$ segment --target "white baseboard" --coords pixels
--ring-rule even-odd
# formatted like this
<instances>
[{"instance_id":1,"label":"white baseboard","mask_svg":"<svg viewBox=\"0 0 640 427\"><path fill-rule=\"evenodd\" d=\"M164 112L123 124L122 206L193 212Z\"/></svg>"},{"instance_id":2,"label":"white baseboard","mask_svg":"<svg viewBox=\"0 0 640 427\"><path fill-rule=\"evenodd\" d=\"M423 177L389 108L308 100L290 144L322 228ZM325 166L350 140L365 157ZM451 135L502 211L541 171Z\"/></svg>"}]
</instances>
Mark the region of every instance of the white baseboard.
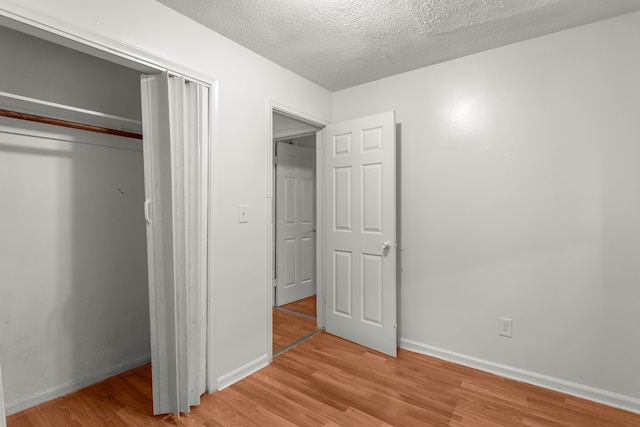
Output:
<instances>
[{"instance_id":1,"label":"white baseboard","mask_svg":"<svg viewBox=\"0 0 640 427\"><path fill-rule=\"evenodd\" d=\"M399 338L399 344L401 348L483 371L503 377L538 386L621 409L640 414L640 399L635 398L580 384L509 366L476 358L403 338Z\"/></svg>"},{"instance_id":2,"label":"white baseboard","mask_svg":"<svg viewBox=\"0 0 640 427\"><path fill-rule=\"evenodd\" d=\"M49 389L36 394L21 398L15 401L7 402L5 406L7 416L16 413L34 406L79 390L86 387L104 380L142 365L150 361L150 355L146 355L100 371L94 372L80 378L67 382L61 384Z\"/></svg>"},{"instance_id":3,"label":"white baseboard","mask_svg":"<svg viewBox=\"0 0 640 427\"><path fill-rule=\"evenodd\" d=\"M217 379L217 390L221 390L241 380L259 370L263 368L269 364L269 358L266 354L222 376Z\"/></svg>"}]
</instances>

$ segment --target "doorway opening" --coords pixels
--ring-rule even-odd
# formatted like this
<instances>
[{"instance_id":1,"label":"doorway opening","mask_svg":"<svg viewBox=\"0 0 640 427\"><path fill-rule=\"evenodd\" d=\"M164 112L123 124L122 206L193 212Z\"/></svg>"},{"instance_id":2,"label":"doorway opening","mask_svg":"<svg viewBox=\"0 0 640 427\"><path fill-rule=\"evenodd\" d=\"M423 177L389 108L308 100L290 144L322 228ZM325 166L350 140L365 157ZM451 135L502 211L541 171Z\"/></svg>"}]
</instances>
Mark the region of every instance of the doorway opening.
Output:
<instances>
[{"instance_id":1,"label":"doorway opening","mask_svg":"<svg viewBox=\"0 0 640 427\"><path fill-rule=\"evenodd\" d=\"M302 285L301 276L314 278L313 274L300 275L300 271L306 269L297 258L304 258L305 246L302 241L283 233L284 237L278 237L278 227L290 226L309 241L306 247L316 249L315 277L317 289L317 326L327 332L395 357L397 352L396 295L396 208L395 112L389 111L316 127L322 129L316 132L316 208L309 210L314 212L316 233L310 232L310 221L303 223L307 217L298 213L304 210L294 198L287 195L297 193L298 179L304 180L304 172L288 172L277 186L274 172L267 175L268 194L276 193L276 203L269 205L275 219L269 223L268 251L270 255L269 273L276 271L285 284L295 290L298 284ZM285 155L292 158L284 160L278 153L276 171L281 165L304 164L306 160L291 153L285 143ZM274 299L278 305L279 296L272 293L273 275L269 277L269 310ZM272 113L269 109L269 145L272 150ZM271 345L272 315L270 310L268 326L269 341ZM273 247L274 242L282 244L279 249ZM292 117L306 123L304 118ZM310 243L316 234L315 245ZM290 256L287 251L300 257Z\"/></svg>"},{"instance_id":2,"label":"doorway opening","mask_svg":"<svg viewBox=\"0 0 640 427\"><path fill-rule=\"evenodd\" d=\"M272 190L271 264L271 334L272 338L271 353L276 356L319 332L318 312L317 259L316 255L317 237L317 157L318 131L322 130L322 125L273 108L271 115L272 122L271 147L273 153Z\"/></svg>"}]
</instances>

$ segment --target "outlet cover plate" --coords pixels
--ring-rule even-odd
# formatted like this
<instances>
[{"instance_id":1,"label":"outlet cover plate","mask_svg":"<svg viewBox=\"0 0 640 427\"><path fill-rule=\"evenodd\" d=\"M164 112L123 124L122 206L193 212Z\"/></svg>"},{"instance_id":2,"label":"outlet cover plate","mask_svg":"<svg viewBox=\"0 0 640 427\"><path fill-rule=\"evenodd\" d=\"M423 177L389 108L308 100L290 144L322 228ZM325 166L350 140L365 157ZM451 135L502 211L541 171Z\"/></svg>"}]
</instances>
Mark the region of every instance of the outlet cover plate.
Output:
<instances>
[{"instance_id":1,"label":"outlet cover plate","mask_svg":"<svg viewBox=\"0 0 640 427\"><path fill-rule=\"evenodd\" d=\"M512 319L501 317L499 319L499 335L511 338L512 336Z\"/></svg>"},{"instance_id":2,"label":"outlet cover plate","mask_svg":"<svg viewBox=\"0 0 640 427\"><path fill-rule=\"evenodd\" d=\"M248 205L239 205L238 208L238 222L241 223L248 223Z\"/></svg>"}]
</instances>

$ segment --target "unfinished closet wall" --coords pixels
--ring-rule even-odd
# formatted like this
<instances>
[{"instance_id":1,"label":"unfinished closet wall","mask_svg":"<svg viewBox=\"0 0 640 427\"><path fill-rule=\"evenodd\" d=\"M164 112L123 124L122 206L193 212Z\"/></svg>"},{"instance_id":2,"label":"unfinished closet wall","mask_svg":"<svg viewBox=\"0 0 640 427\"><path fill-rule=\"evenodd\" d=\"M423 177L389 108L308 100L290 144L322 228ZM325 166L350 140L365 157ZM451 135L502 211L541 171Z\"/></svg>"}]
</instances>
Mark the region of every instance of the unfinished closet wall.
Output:
<instances>
[{"instance_id":1,"label":"unfinished closet wall","mask_svg":"<svg viewBox=\"0 0 640 427\"><path fill-rule=\"evenodd\" d=\"M5 118L0 118L0 257L0 355L7 412L11 413L82 387L147 361L149 357L149 316L145 227L142 205L144 200L142 144L140 140L124 138ZM0 79L0 91L140 120L140 96L138 72L4 28L0 28Z\"/></svg>"}]
</instances>

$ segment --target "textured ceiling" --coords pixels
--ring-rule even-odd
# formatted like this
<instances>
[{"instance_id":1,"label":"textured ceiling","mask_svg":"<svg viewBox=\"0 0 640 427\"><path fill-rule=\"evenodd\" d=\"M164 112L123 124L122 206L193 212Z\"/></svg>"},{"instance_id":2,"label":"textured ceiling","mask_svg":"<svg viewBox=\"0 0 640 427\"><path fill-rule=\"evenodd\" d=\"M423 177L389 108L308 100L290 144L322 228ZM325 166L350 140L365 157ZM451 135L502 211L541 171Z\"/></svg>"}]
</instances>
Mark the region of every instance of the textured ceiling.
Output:
<instances>
[{"instance_id":1,"label":"textured ceiling","mask_svg":"<svg viewBox=\"0 0 640 427\"><path fill-rule=\"evenodd\" d=\"M640 9L640 0L350 0L156 0L208 27L232 40L329 90L334 91L463 56L619 15Z\"/></svg>"}]
</instances>

